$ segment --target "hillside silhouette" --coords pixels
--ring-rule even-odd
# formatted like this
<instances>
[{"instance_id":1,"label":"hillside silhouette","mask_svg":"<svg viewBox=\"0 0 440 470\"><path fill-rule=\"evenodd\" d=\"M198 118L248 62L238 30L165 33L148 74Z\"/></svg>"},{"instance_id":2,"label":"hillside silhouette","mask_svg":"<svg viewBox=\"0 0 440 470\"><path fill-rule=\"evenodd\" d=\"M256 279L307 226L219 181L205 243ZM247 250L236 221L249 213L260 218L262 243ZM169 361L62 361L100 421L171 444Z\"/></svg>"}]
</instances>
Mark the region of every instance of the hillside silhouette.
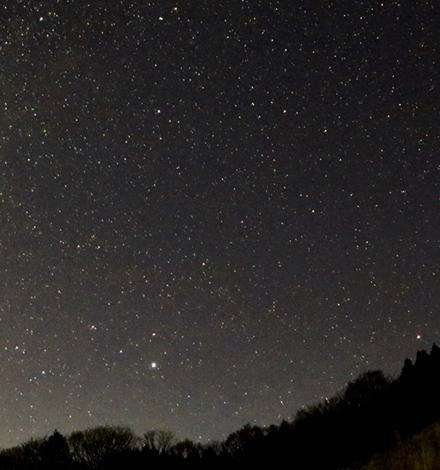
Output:
<instances>
[{"instance_id":1,"label":"hillside silhouette","mask_svg":"<svg viewBox=\"0 0 440 470\"><path fill-rule=\"evenodd\" d=\"M434 344L430 352L424 350L417 352L416 360L405 359L400 376L389 378L380 370L365 372L332 397L298 411L292 420L267 427L259 427L248 424L228 436L223 442L197 443L187 439L178 441L172 432L167 430L151 430L138 437L129 428L118 426L102 426L75 432L65 436L55 430L51 436L29 440L21 445L0 451L0 470L98 470L126 466L134 470L162 464L177 468L222 468L227 464L265 465L288 465L293 469L353 469L372 470L416 468L416 464L425 469L437 468L440 455L440 405L439 396L440 348Z\"/></svg>"}]
</instances>

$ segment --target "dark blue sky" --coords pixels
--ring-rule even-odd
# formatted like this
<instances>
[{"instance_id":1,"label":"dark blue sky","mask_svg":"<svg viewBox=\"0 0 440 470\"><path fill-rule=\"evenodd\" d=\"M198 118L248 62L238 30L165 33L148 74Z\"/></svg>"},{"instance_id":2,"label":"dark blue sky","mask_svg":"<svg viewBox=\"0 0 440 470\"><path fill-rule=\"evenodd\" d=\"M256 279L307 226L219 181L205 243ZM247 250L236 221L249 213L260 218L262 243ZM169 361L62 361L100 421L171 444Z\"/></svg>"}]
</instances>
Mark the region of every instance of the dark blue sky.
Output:
<instances>
[{"instance_id":1,"label":"dark blue sky","mask_svg":"<svg viewBox=\"0 0 440 470\"><path fill-rule=\"evenodd\" d=\"M1 197L0 256L1 296L0 307L1 443L3 447L57 430L63 433L107 423L128 425L139 434L153 428L165 428L192 439L221 439L247 422L264 425L291 418L300 407L332 394L365 370L379 368L390 374L398 374L406 357L439 341L439 275L440 197L438 41L439 13L434 2L316 1L166 1L72 2L5 2L0 21L1 98L0 133Z\"/></svg>"}]
</instances>

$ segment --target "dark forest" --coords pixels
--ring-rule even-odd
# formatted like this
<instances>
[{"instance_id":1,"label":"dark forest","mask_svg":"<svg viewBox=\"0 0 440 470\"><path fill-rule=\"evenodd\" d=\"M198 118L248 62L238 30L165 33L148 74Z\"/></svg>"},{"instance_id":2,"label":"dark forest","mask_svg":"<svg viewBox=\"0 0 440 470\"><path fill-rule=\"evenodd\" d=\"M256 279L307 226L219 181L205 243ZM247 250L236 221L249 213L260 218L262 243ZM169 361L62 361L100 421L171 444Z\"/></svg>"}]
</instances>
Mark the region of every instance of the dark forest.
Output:
<instances>
[{"instance_id":1,"label":"dark forest","mask_svg":"<svg viewBox=\"0 0 440 470\"><path fill-rule=\"evenodd\" d=\"M293 469L320 468L331 469L381 469L402 468L397 460L429 459L428 453L437 452L440 442L436 425L440 420L440 383L438 376L440 369L440 348L434 344L430 352L418 351L416 361L406 359L399 377L389 378L380 370L365 372L334 396L316 404L299 410L291 420L265 427L246 425L231 434L222 442L198 443L187 439L179 441L170 430L149 430L139 437L126 427L106 425L75 432L65 436L56 430L49 436L29 440L18 446L0 451L0 469L5 470L107 469L116 465L134 469L142 469L164 464L178 468L222 468L230 464L274 465L283 463ZM428 440L430 449L414 457L414 443L418 439L426 440L416 449L425 448Z\"/></svg>"}]
</instances>

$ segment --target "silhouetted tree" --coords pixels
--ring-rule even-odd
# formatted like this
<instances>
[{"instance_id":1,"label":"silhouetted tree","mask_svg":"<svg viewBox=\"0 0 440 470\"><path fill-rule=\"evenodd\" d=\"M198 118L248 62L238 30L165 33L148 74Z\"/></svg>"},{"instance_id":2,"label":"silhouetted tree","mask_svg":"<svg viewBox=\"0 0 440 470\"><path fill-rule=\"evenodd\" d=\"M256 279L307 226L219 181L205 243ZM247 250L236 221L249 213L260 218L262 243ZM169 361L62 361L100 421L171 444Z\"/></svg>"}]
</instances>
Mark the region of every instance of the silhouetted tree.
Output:
<instances>
[{"instance_id":1,"label":"silhouetted tree","mask_svg":"<svg viewBox=\"0 0 440 470\"><path fill-rule=\"evenodd\" d=\"M404 366L403 366L400 378L401 381L405 381L412 380L414 372L414 366L411 359L407 358L406 358L404 362Z\"/></svg>"},{"instance_id":2,"label":"silhouetted tree","mask_svg":"<svg viewBox=\"0 0 440 470\"><path fill-rule=\"evenodd\" d=\"M173 456L181 459L192 460L196 460L201 458L203 449L202 445L198 443L194 443L191 439L186 439L178 442L170 449L170 452Z\"/></svg>"},{"instance_id":3,"label":"silhouetted tree","mask_svg":"<svg viewBox=\"0 0 440 470\"><path fill-rule=\"evenodd\" d=\"M432 362L432 366L435 370L439 371L440 369L440 348L434 343L432 346L430 354L431 362Z\"/></svg>"},{"instance_id":4,"label":"silhouetted tree","mask_svg":"<svg viewBox=\"0 0 440 470\"><path fill-rule=\"evenodd\" d=\"M177 442L173 432L166 430L151 430L146 432L140 440L141 444L143 460L150 465L159 460L168 459L171 455L171 449Z\"/></svg>"},{"instance_id":5,"label":"silhouetted tree","mask_svg":"<svg viewBox=\"0 0 440 470\"><path fill-rule=\"evenodd\" d=\"M267 454L265 447L265 443L264 439L265 435L264 431L260 427L247 424L237 431L230 434L223 444L222 450L224 455L235 460L241 460L249 462L254 461L258 461L262 464L262 460L266 458Z\"/></svg>"},{"instance_id":6,"label":"silhouetted tree","mask_svg":"<svg viewBox=\"0 0 440 470\"><path fill-rule=\"evenodd\" d=\"M42 462L43 450L47 439L42 439L31 439L18 446L3 450L0 453L0 470L38 470L42 469Z\"/></svg>"},{"instance_id":7,"label":"silhouetted tree","mask_svg":"<svg viewBox=\"0 0 440 470\"><path fill-rule=\"evenodd\" d=\"M71 459L69 446L65 437L56 430L55 430L53 434L49 437L44 446L42 460L44 469L51 470L68 470L72 464Z\"/></svg>"},{"instance_id":8,"label":"silhouetted tree","mask_svg":"<svg viewBox=\"0 0 440 470\"><path fill-rule=\"evenodd\" d=\"M428 425L436 421L440 420L440 403L438 399L440 392L440 382L437 377L440 373L440 350L434 343L429 355L426 350L418 351L414 365L410 359L406 359L398 383L396 397L396 421L403 437L408 437L421 430Z\"/></svg>"},{"instance_id":9,"label":"silhouetted tree","mask_svg":"<svg viewBox=\"0 0 440 470\"><path fill-rule=\"evenodd\" d=\"M308 466L312 468L319 468L334 469L350 465L356 462L365 460L376 451L385 447L395 440L395 434L393 430L391 409L389 405L391 380L386 377L381 371L368 371L361 375L355 380L349 383L344 391L327 400L299 411L296 415L291 433L292 437L292 444L297 448L296 453L299 466Z\"/></svg>"},{"instance_id":10,"label":"silhouetted tree","mask_svg":"<svg viewBox=\"0 0 440 470\"><path fill-rule=\"evenodd\" d=\"M172 431L164 430L158 430L156 434L157 449L159 454L160 455L169 453L175 441L175 437L173 432Z\"/></svg>"},{"instance_id":11,"label":"silhouetted tree","mask_svg":"<svg viewBox=\"0 0 440 470\"><path fill-rule=\"evenodd\" d=\"M19 463L21 460L21 449L17 446L11 448L5 449L0 450L0 468L3 470L14 470L19 467Z\"/></svg>"},{"instance_id":12,"label":"silhouetted tree","mask_svg":"<svg viewBox=\"0 0 440 470\"><path fill-rule=\"evenodd\" d=\"M42 468L42 464L45 446L47 442L45 438L40 438L38 439L31 439L23 444L22 445L23 458L23 462L19 469L27 470L33 469L31 470Z\"/></svg>"},{"instance_id":13,"label":"silhouetted tree","mask_svg":"<svg viewBox=\"0 0 440 470\"><path fill-rule=\"evenodd\" d=\"M212 461L216 459L218 459L221 454L223 446L222 442L217 441L213 441L203 445L202 452L202 456L204 461Z\"/></svg>"},{"instance_id":14,"label":"silhouetted tree","mask_svg":"<svg viewBox=\"0 0 440 470\"><path fill-rule=\"evenodd\" d=\"M83 431L78 431L71 434L68 441L72 454L73 461L81 465L85 465L89 468L93 469L97 468L110 457L127 451L133 449L136 445L137 441L132 431L128 428L117 426L101 426Z\"/></svg>"},{"instance_id":15,"label":"silhouetted tree","mask_svg":"<svg viewBox=\"0 0 440 470\"><path fill-rule=\"evenodd\" d=\"M417 357L414 366L414 372L417 377L422 380L426 379L429 373L431 361L430 360L430 356L425 349L417 352Z\"/></svg>"}]
</instances>

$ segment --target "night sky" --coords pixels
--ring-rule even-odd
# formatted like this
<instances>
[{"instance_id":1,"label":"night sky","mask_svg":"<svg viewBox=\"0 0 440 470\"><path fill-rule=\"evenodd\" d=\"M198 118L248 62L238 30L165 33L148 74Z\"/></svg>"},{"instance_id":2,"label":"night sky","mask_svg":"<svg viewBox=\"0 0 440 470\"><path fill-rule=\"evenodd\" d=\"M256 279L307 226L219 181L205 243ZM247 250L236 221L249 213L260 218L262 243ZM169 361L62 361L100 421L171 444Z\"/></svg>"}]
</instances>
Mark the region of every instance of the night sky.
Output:
<instances>
[{"instance_id":1,"label":"night sky","mask_svg":"<svg viewBox=\"0 0 440 470\"><path fill-rule=\"evenodd\" d=\"M178 437L199 440L222 439L245 424L268 425L291 419L299 408L332 395L362 372L379 368L391 375L399 374L405 358L440 341L440 157L439 153L440 103L440 8L434 0L321 0L179 0L135 1L2 1L0 17L0 279L0 447L6 447L59 430L65 433L105 424L127 425L140 434L153 428L173 430Z\"/></svg>"}]
</instances>

